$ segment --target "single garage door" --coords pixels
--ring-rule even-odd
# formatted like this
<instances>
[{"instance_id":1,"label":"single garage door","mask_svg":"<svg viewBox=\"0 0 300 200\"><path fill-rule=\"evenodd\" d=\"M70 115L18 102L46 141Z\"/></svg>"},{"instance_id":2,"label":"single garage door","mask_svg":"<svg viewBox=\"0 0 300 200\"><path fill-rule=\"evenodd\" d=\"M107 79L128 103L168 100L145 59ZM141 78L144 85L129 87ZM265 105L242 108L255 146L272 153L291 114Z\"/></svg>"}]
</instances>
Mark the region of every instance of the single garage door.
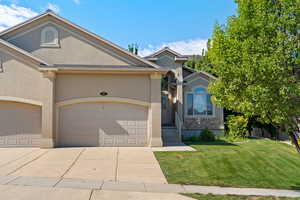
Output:
<instances>
[{"instance_id":1,"label":"single garage door","mask_svg":"<svg viewBox=\"0 0 300 200\"><path fill-rule=\"evenodd\" d=\"M61 146L147 146L147 136L148 108L141 106L119 103L81 103L60 108L58 141Z\"/></svg>"},{"instance_id":2,"label":"single garage door","mask_svg":"<svg viewBox=\"0 0 300 200\"><path fill-rule=\"evenodd\" d=\"M41 107L27 104L10 102L0 102L0 147L38 147L41 136Z\"/></svg>"}]
</instances>

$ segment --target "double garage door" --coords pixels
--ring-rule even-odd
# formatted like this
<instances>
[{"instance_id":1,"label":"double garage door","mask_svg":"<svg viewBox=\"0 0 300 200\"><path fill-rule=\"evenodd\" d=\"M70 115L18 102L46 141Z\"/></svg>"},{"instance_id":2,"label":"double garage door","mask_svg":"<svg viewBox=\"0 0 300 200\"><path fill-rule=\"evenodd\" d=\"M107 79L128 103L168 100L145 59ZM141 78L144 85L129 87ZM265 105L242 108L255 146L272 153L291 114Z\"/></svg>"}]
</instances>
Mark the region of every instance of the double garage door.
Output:
<instances>
[{"instance_id":1,"label":"double garage door","mask_svg":"<svg viewBox=\"0 0 300 200\"><path fill-rule=\"evenodd\" d=\"M56 140L59 146L146 146L148 139L148 108L146 107L122 103L81 103L58 108L58 123L57 136ZM41 133L42 107L22 103L4 102L0 102L0 147L39 147L40 143Z\"/></svg>"},{"instance_id":2,"label":"double garage door","mask_svg":"<svg viewBox=\"0 0 300 200\"><path fill-rule=\"evenodd\" d=\"M79 104L70 105L59 108L59 117L58 140L59 146L146 146L148 138L148 108L146 107L122 103L81 103Z\"/></svg>"}]
</instances>

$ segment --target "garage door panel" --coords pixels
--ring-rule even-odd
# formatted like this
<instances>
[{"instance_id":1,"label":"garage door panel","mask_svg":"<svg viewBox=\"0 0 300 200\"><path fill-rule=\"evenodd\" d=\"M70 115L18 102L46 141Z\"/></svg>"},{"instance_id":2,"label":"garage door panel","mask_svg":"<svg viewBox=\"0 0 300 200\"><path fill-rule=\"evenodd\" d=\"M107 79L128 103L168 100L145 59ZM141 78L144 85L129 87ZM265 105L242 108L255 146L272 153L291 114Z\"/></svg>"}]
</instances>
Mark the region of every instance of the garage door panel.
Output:
<instances>
[{"instance_id":1,"label":"garage door panel","mask_svg":"<svg viewBox=\"0 0 300 200\"><path fill-rule=\"evenodd\" d=\"M76 142L80 146L147 146L147 133L148 109L144 107L135 105L116 103L83 103L79 104L73 105L60 108L60 113L59 117L60 121L59 130L59 142L61 146L73 146ZM68 141L74 141L72 144Z\"/></svg>"},{"instance_id":2,"label":"garage door panel","mask_svg":"<svg viewBox=\"0 0 300 200\"><path fill-rule=\"evenodd\" d=\"M12 102L0 102L0 147L37 147L40 145L41 131L41 107L32 105Z\"/></svg>"}]
</instances>

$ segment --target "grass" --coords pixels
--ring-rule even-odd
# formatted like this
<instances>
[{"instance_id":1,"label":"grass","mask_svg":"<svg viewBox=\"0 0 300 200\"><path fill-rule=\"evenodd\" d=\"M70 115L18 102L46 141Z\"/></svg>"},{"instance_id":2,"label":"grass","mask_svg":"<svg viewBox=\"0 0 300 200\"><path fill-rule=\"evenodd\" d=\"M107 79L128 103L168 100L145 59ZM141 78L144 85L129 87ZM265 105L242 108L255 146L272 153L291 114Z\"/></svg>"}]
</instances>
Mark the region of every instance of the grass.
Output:
<instances>
[{"instance_id":1,"label":"grass","mask_svg":"<svg viewBox=\"0 0 300 200\"><path fill-rule=\"evenodd\" d=\"M242 187L273 188L292 189L300 189L300 155L298 155L292 146L274 141L262 139L248 139L232 143L224 140L220 140L215 142L210 142L190 143L190 145L198 151L192 152L156 152L155 154L169 183L180 184L206 185Z\"/></svg>"},{"instance_id":2,"label":"grass","mask_svg":"<svg viewBox=\"0 0 300 200\"><path fill-rule=\"evenodd\" d=\"M195 194L185 194L185 196L191 197L195 199L204 200L299 200L299 198L287 198L269 197L262 197L248 196L244 196L226 195L215 195L207 194L209 195Z\"/></svg>"}]
</instances>

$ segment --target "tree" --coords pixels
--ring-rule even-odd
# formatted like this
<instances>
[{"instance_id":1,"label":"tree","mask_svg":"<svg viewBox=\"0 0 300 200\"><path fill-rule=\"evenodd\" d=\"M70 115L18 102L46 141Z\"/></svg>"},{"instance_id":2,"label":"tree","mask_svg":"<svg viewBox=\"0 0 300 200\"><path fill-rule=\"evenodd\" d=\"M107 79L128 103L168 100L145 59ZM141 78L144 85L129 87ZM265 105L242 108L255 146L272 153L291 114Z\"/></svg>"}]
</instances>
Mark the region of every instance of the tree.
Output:
<instances>
[{"instance_id":1,"label":"tree","mask_svg":"<svg viewBox=\"0 0 300 200\"><path fill-rule=\"evenodd\" d=\"M205 71L209 73L213 73L212 68L212 66L208 58L207 54L207 50L203 49L201 55L194 55L191 59L187 61L186 66L193 69L198 70L200 70ZM207 47L208 51L210 49L210 45L211 41L212 40L208 39L207 43Z\"/></svg>"},{"instance_id":2,"label":"tree","mask_svg":"<svg viewBox=\"0 0 300 200\"><path fill-rule=\"evenodd\" d=\"M128 46L128 51L136 55L138 55L139 46L136 44L131 44L129 45Z\"/></svg>"},{"instance_id":3,"label":"tree","mask_svg":"<svg viewBox=\"0 0 300 200\"><path fill-rule=\"evenodd\" d=\"M299 79L300 53L300 0L236 0L238 7L238 14L229 18L226 25L216 25L212 40L212 47L209 49L208 56L213 66L213 72L217 75L218 79L209 85L209 89L213 96L213 101L217 104L229 109L243 114L247 117L253 117L263 123L270 124L284 128L289 135L298 152L300 153L297 131L299 134L300 100L300 83Z\"/></svg>"}]
</instances>

